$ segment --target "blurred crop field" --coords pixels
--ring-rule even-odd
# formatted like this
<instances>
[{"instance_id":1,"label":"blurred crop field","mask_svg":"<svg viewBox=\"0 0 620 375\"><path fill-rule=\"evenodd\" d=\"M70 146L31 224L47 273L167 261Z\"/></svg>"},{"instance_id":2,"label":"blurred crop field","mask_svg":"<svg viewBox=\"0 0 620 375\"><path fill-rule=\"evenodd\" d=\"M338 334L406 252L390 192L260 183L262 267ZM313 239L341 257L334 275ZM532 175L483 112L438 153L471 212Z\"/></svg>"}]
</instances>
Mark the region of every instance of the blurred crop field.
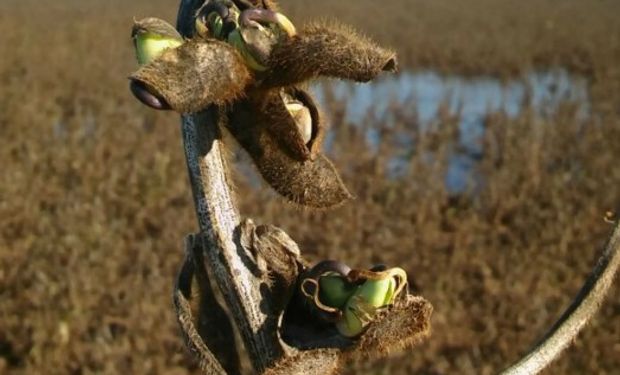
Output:
<instances>
[{"instance_id":1,"label":"blurred crop field","mask_svg":"<svg viewBox=\"0 0 620 375\"><path fill-rule=\"evenodd\" d=\"M332 211L308 211L284 202L255 178L243 153L230 141L229 154L234 167L241 213L260 223L271 223L287 230L310 260L337 258L362 268L377 263L402 266L409 274L412 291L423 295L434 304L433 336L417 348L383 361L349 364L345 374L494 374L524 353L558 317L582 285L612 227L603 220L606 212L620 209L620 5L619 1L540 0L393 0L319 1L281 0L282 8L298 26L311 19L337 18L398 51L402 72L432 71L462 77L493 77L503 82L523 79L531 71L560 68L585 80L589 103L584 113L580 101L564 99L541 115L526 96L516 116L494 109L485 113L474 154L469 156L472 178L457 192L446 187L446 175L455 156L463 154L461 116L444 104L431 124L420 123L416 98L391 101L387 112L369 110L349 120L347 100L326 90L324 111L331 123L329 154L357 199ZM197 228L183 154L178 114L149 111L129 94L127 76L137 67L129 37L133 17L156 16L174 22L178 1L0 0L0 308L0 374L199 374L185 350L171 306L173 281L182 260L183 238ZM568 351L546 373L550 374L620 374L620 290L616 284L600 312ZM390 165L398 160L398 174Z\"/></svg>"}]
</instances>

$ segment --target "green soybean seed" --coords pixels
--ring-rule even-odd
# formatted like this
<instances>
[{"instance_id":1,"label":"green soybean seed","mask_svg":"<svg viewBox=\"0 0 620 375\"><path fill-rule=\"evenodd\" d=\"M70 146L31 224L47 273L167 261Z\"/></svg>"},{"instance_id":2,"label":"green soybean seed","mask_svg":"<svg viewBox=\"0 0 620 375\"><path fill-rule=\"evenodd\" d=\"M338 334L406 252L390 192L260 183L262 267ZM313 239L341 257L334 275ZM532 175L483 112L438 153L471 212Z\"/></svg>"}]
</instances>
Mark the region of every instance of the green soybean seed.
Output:
<instances>
[{"instance_id":1,"label":"green soybean seed","mask_svg":"<svg viewBox=\"0 0 620 375\"><path fill-rule=\"evenodd\" d=\"M237 49L237 51L241 54L249 68L256 71L264 71L268 68L260 64L247 48L246 43L241 34L239 29L234 29L228 36L228 43Z\"/></svg>"},{"instance_id":2,"label":"green soybean seed","mask_svg":"<svg viewBox=\"0 0 620 375\"><path fill-rule=\"evenodd\" d=\"M380 280L372 280L370 279L364 282L359 288L355 295L359 297L368 304L376 308L383 307L385 304L386 298L389 297L390 292L390 288L393 284L393 278L387 278ZM392 286L391 294L393 295L393 288Z\"/></svg>"},{"instance_id":3,"label":"green soybean seed","mask_svg":"<svg viewBox=\"0 0 620 375\"><path fill-rule=\"evenodd\" d=\"M347 301L353 294L357 290L358 286L346 282L343 277L336 275L320 276L319 283L319 298L322 303L328 306L336 308L343 308Z\"/></svg>"},{"instance_id":4,"label":"green soybean seed","mask_svg":"<svg viewBox=\"0 0 620 375\"><path fill-rule=\"evenodd\" d=\"M221 17L217 14L213 13L208 16L208 22L214 35L214 37L219 39L222 38L223 21Z\"/></svg>"},{"instance_id":5,"label":"green soybean seed","mask_svg":"<svg viewBox=\"0 0 620 375\"><path fill-rule=\"evenodd\" d=\"M179 46L183 43L183 39L174 28L173 26L162 20L155 18L146 18L135 22L132 32L137 59L140 65L144 65L149 63L161 55L167 49L175 48Z\"/></svg>"},{"instance_id":6,"label":"green soybean seed","mask_svg":"<svg viewBox=\"0 0 620 375\"><path fill-rule=\"evenodd\" d=\"M159 36L154 34L147 33L136 37L136 44L138 63L142 65L147 64L161 55L166 49L175 48L183 44L180 41Z\"/></svg>"},{"instance_id":7,"label":"green soybean seed","mask_svg":"<svg viewBox=\"0 0 620 375\"><path fill-rule=\"evenodd\" d=\"M377 311L380 307L387 306L385 302L391 300L394 290L393 278L392 277L380 280L368 280L362 284L350 298L345 306L343 317L335 326L343 336L350 337L354 337L362 333L368 324L373 321Z\"/></svg>"},{"instance_id":8,"label":"green soybean seed","mask_svg":"<svg viewBox=\"0 0 620 375\"><path fill-rule=\"evenodd\" d=\"M393 277L388 280L390 281L388 290L385 295L385 299L383 303L384 306L392 304L394 302L396 295L395 296L396 285L396 281Z\"/></svg>"},{"instance_id":9,"label":"green soybean seed","mask_svg":"<svg viewBox=\"0 0 620 375\"><path fill-rule=\"evenodd\" d=\"M336 323L336 328L340 334L346 337L353 337L357 336L362 333L367 324L360 319L357 312L354 307L347 304L347 306L343 312L341 320Z\"/></svg>"}]
</instances>

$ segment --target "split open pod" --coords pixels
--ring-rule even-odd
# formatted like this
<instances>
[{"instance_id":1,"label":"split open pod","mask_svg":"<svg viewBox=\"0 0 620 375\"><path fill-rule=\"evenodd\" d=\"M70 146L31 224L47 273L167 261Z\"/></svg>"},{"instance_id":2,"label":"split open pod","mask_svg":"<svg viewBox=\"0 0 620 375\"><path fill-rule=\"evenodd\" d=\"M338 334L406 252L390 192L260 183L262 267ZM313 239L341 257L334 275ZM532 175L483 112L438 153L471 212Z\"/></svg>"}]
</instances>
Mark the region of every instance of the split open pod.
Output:
<instances>
[{"instance_id":1,"label":"split open pod","mask_svg":"<svg viewBox=\"0 0 620 375\"><path fill-rule=\"evenodd\" d=\"M263 306L269 317L263 328L272 334L268 336L284 354L273 366L261 373L276 375L303 374L333 374L347 361L363 358L381 358L413 346L430 335L431 304L423 298L408 294L405 272L399 268L373 268L369 270L352 270L342 262L330 260L320 262L312 268L303 258L295 242L279 228L272 226L257 226L247 219L239 228L241 251L255 262L255 272L263 281L260 290L271 295L272 304ZM216 298L206 268L198 236L190 236L186 243L186 259L179 275L175 290L175 305L180 323L188 344L196 356L203 371L210 374L239 373L239 353L235 350L234 332Z\"/></svg>"},{"instance_id":2,"label":"split open pod","mask_svg":"<svg viewBox=\"0 0 620 375\"><path fill-rule=\"evenodd\" d=\"M234 104L229 115L228 129L243 148L248 152L261 175L272 188L288 200L301 205L314 208L327 208L339 205L352 197L342 181L336 169L326 156L320 153L321 141L324 135L324 131L319 112L308 94L299 89L292 88L255 93Z\"/></svg>"},{"instance_id":3,"label":"split open pod","mask_svg":"<svg viewBox=\"0 0 620 375\"><path fill-rule=\"evenodd\" d=\"M388 269L382 266L373 268L369 270L353 270L343 263L338 261L328 260L319 263L301 275L298 294L302 304L309 313L315 317L334 324L339 333L343 336L352 338L360 336L378 316L406 295L407 275L403 269L396 267Z\"/></svg>"},{"instance_id":4,"label":"split open pod","mask_svg":"<svg viewBox=\"0 0 620 375\"><path fill-rule=\"evenodd\" d=\"M192 39L175 48L169 48L165 50L155 59L142 67L130 76L132 87L140 87L164 103L166 107L157 109L171 109L181 113L193 113L201 111L211 105L221 105L232 102L241 96L245 88L251 79L251 75L240 55L226 43L214 39L202 40Z\"/></svg>"},{"instance_id":5,"label":"split open pod","mask_svg":"<svg viewBox=\"0 0 620 375\"><path fill-rule=\"evenodd\" d=\"M335 167L321 151L326 127L318 107L310 95L299 87L316 77L328 77L366 82L375 78L382 72L396 70L396 62L394 53L359 35L350 28L333 24L314 24L297 29L288 18L273 8L273 2L233 1L206 1L194 16L196 35L184 41L171 25L152 17L135 23L132 33L140 68L129 77L131 91L143 104L156 109L172 110L185 114L199 112L211 106L219 106L226 109L228 129L249 154L266 182L290 202L313 208L329 208L341 204L352 197L342 181Z\"/></svg>"}]
</instances>

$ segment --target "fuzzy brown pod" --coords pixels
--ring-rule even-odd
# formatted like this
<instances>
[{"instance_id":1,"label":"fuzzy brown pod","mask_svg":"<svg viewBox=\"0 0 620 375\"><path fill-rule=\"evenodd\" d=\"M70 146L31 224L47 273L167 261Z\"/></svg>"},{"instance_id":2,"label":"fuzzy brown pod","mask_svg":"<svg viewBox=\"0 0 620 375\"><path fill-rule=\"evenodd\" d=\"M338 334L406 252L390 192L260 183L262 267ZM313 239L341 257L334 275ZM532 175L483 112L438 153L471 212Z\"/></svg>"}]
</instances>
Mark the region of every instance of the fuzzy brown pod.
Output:
<instances>
[{"instance_id":1,"label":"fuzzy brown pod","mask_svg":"<svg viewBox=\"0 0 620 375\"><path fill-rule=\"evenodd\" d=\"M434 308L427 300L420 296L406 295L405 298L399 299L391 308L380 313L366 331L355 343L348 354L351 359L359 357L366 358L380 358L406 350L418 344L431 335L431 316Z\"/></svg>"},{"instance_id":2,"label":"fuzzy brown pod","mask_svg":"<svg viewBox=\"0 0 620 375\"><path fill-rule=\"evenodd\" d=\"M193 113L204 109L210 105L222 105L233 101L241 96L251 79L251 75L242 58L234 48L227 44L213 39L205 40L192 39L175 48L164 51L160 56L131 75L130 79L155 96L162 99L168 107L180 113Z\"/></svg>"},{"instance_id":3,"label":"fuzzy brown pod","mask_svg":"<svg viewBox=\"0 0 620 375\"><path fill-rule=\"evenodd\" d=\"M298 84L322 76L353 80L359 82L367 82L375 78L382 72L395 72L397 68L396 56L394 52L379 46L371 40L360 35L352 28L337 23L327 24L316 23L306 26L295 36L276 45L271 52L269 64L269 71L265 73L260 84L264 87L278 87Z\"/></svg>"},{"instance_id":4,"label":"fuzzy brown pod","mask_svg":"<svg viewBox=\"0 0 620 375\"><path fill-rule=\"evenodd\" d=\"M315 116L312 138L308 143L304 143L293 118L283 105L283 101L280 91L273 90L236 102L230 112L228 128L233 136L250 155L261 175L270 186L289 201L312 208L327 208L339 205L352 197L332 163L323 155L319 153L320 140L323 136L319 118ZM288 94L299 96L302 91L295 89ZM307 160L301 162L298 157L307 154ZM318 112L313 109L314 114L318 117ZM306 152L299 152L304 148Z\"/></svg>"},{"instance_id":5,"label":"fuzzy brown pod","mask_svg":"<svg viewBox=\"0 0 620 375\"><path fill-rule=\"evenodd\" d=\"M422 297L405 294L393 304L380 312L361 335L354 339L345 338L312 316L304 315L297 304L289 305L281 328L283 341L288 345L296 349L266 372L266 374L331 374L338 373L340 368L348 362L363 359L377 360L410 349L430 336L431 326L432 305ZM293 303L299 303L295 298Z\"/></svg>"},{"instance_id":6,"label":"fuzzy brown pod","mask_svg":"<svg viewBox=\"0 0 620 375\"><path fill-rule=\"evenodd\" d=\"M423 298L407 295L379 314L364 333L355 339L344 338L334 330L315 329L323 323L307 317L292 295L297 289L302 274L307 276L310 269L293 240L280 229L270 225L256 226L251 220L245 220L239 227L240 244L250 255L257 275L265 286L264 297L269 302L270 329L282 350L282 356L262 374L281 375L320 375L337 373L345 362L362 358L377 359L410 347L421 341L430 334L431 305ZM202 256L202 244L200 235L189 235L186 241L186 258L175 285L174 300L178 320L188 346L196 359L203 373L219 375L240 373L239 358L229 317L219 303Z\"/></svg>"},{"instance_id":7,"label":"fuzzy brown pod","mask_svg":"<svg viewBox=\"0 0 620 375\"><path fill-rule=\"evenodd\" d=\"M317 158L320 152L325 135L325 125L314 99L306 91L293 87L270 90L257 90L250 93L248 97L255 114L255 121L261 124L284 151L291 157L299 161L313 160ZM293 107L299 108L296 112ZM306 116L300 115L303 111Z\"/></svg>"},{"instance_id":8,"label":"fuzzy brown pod","mask_svg":"<svg viewBox=\"0 0 620 375\"><path fill-rule=\"evenodd\" d=\"M263 374L273 375L289 375L293 374L306 375L322 375L337 374L345 363L359 359L378 359L393 355L412 347L429 337L430 333L430 320L432 313L432 305L422 297L408 296L404 300L392 307L389 311L385 311L358 340L343 348L327 347L299 351L293 355L284 358ZM317 347L322 344L316 343ZM326 345L330 345L328 340Z\"/></svg>"},{"instance_id":9,"label":"fuzzy brown pod","mask_svg":"<svg viewBox=\"0 0 620 375\"><path fill-rule=\"evenodd\" d=\"M383 311L364 333L357 340L345 341L338 337L323 337L313 340L310 335L298 340L298 344L302 343L305 348L296 351L292 354L283 358L264 373L272 375L287 375L294 374L307 375L314 374L318 375L339 373L342 366L348 362L362 359L378 360L411 348L428 338L431 332L431 317L433 310L432 305L422 297L407 295L389 309Z\"/></svg>"}]
</instances>

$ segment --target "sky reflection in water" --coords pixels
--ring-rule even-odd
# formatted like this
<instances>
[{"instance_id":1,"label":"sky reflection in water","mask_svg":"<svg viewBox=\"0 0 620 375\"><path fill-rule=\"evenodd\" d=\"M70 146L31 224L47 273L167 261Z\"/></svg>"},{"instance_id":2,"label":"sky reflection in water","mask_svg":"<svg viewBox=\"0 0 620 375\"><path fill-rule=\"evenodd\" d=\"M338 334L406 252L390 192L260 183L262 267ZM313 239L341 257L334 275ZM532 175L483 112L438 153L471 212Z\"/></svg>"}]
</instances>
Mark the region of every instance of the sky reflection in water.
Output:
<instances>
[{"instance_id":1,"label":"sky reflection in water","mask_svg":"<svg viewBox=\"0 0 620 375\"><path fill-rule=\"evenodd\" d=\"M488 76L472 77L464 77L456 75L442 75L433 71L405 72L395 76L387 76L368 84L358 84L341 81L325 81L317 83L311 89L323 109L327 110L325 89L331 91L333 98L346 104L345 120L352 123L362 123L368 115L390 121L390 107L395 104L400 108L411 109L411 114L415 115L422 129L438 119L438 114L441 106L445 105L451 115L458 115L460 132L460 144L468 153L453 155L446 177L446 185L451 192L458 192L466 189L471 176L475 161L469 155L481 152L478 140L482 137L484 119L489 113L502 112L511 117L517 116L528 102L535 114L544 118L554 113L560 104L567 101L579 103L579 116L586 117L590 111L589 104L588 84L585 78L575 76L562 69L532 72L519 79L504 81ZM371 132L369 139L370 144L374 146L381 140Z\"/></svg>"}]
</instances>

